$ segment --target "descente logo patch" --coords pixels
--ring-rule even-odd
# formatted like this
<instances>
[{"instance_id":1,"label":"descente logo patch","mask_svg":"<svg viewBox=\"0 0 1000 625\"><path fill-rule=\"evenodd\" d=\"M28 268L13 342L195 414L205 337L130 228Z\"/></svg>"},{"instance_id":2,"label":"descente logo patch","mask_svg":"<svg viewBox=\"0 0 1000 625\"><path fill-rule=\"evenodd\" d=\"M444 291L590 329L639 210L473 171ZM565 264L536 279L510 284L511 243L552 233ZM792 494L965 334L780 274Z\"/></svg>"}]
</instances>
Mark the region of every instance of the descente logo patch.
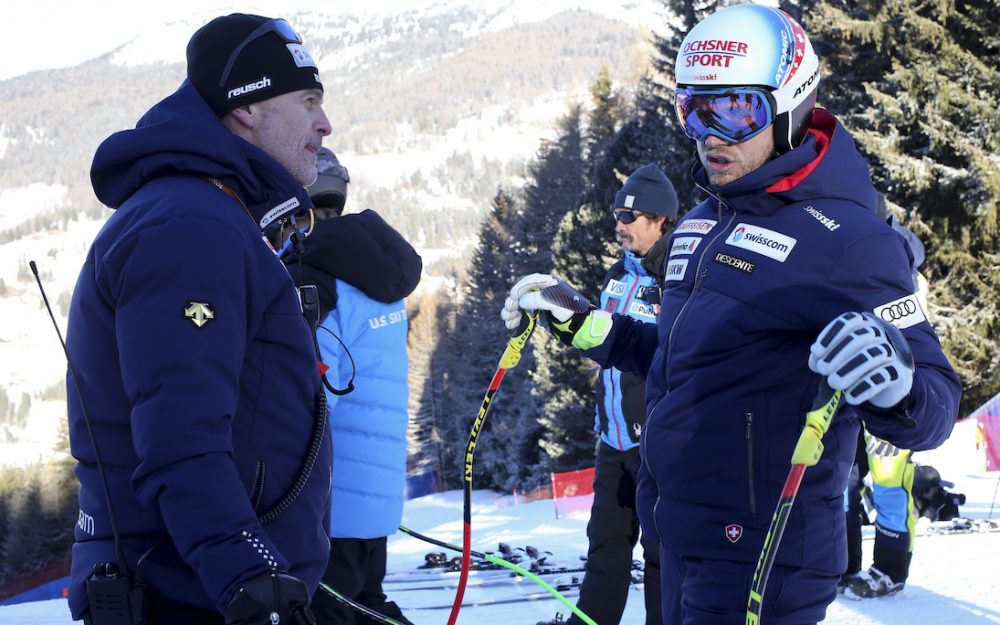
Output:
<instances>
[{"instance_id":1,"label":"descente logo patch","mask_svg":"<svg viewBox=\"0 0 1000 625\"><path fill-rule=\"evenodd\" d=\"M745 223L739 223L726 240L726 244L748 250L771 258L780 262L784 262L796 244L796 239L775 231Z\"/></svg>"},{"instance_id":2,"label":"descente logo patch","mask_svg":"<svg viewBox=\"0 0 1000 625\"><path fill-rule=\"evenodd\" d=\"M714 258L715 262L728 266L751 275L755 268L755 264L750 262L725 253L719 252Z\"/></svg>"}]
</instances>

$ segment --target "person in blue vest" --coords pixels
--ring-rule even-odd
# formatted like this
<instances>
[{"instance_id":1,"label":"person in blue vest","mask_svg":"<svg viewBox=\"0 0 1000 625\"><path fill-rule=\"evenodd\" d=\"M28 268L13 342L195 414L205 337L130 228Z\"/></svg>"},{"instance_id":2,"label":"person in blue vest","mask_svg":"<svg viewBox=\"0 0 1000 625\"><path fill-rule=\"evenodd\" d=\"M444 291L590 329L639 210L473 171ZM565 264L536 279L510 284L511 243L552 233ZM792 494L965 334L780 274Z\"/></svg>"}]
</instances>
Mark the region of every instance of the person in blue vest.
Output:
<instances>
[{"instance_id":1,"label":"person in blue vest","mask_svg":"<svg viewBox=\"0 0 1000 625\"><path fill-rule=\"evenodd\" d=\"M640 537L635 494L640 461L639 442L645 419L645 378L610 367L601 369L596 388L595 431L599 436L595 465L594 497L587 529L589 544L584 576L576 606L601 625L614 625L620 622L628 597L634 548ZM647 164L633 171L616 195L613 207L616 238L622 249L622 258L609 269L601 288L600 308L609 313L619 313L649 324L655 324L659 306L666 246L678 214L678 199L673 185L656 164ZM642 534L646 625L661 624L658 545ZM566 622L574 625L584 622L574 614Z\"/></svg>"},{"instance_id":2,"label":"person in blue vest","mask_svg":"<svg viewBox=\"0 0 1000 625\"><path fill-rule=\"evenodd\" d=\"M331 368L326 372L329 416L334 451L328 564L322 581L345 596L399 622L410 624L394 601L389 601L381 588L387 562L387 537L396 532L402 519L406 475L408 408L407 314L404 299L418 286L423 262L411 245L373 210L343 215L350 175L332 152L325 148L318 153L318 178L308 190L314 203L315 225L303 242L304 252L299 256L286 250L284 258L297 285L314 284L319 290L319 325L316 334L323 362ZM341 604L320 588L314 595L312 606L318 625L369 625L377 622Z\"/></svg>"},{"instance_id":3,"label":"person in blue vest","mask_svg":"<svg viewBox=\"0 0 1000 625\"><path fill-rule=\"evenodd\" d=\"M142 582L143 606L133 602L132 624L145 612L145 623L199 625L313 622L307 605L326 565L331 451L316 351L292 280L262 232L311 204L304 188L316 179L316 154L330 129L317 68L299 36L285 20L236 13L214 19L194 33L187 46L187 78L175 92L152 107L133 128L112 134L97 148L90 174L97 199L115 210L92 244L77 282L69 314L67 396L70 442L81 486L69 594L71 615L91 625L119 622L129 584Z\"/></svg>"},{"instance_id":4,"label":"person in blue vest","mask_svg":"<svg viewBox=\"0 0 1000 625\"><path fill-rule=\"evenodd\" d=\"M513 286L500 315L508 327L516 327L525 309L542 311L549 331L603 365L646 376L647 421L642 434L637 504L642 530L660 543L663 622L675 625L729 625L746 622L750 585L805 417L823 382L844 393L845 404L833 416L818 463L806 471L774 559L762 605L761 622L803 625L822 621L847 565L843 498L862 420L870 434L899 447L920 451L938 446L949 436L958 413L961 385L915 297L907 249L897 234L876 213L878 197L865 163L848 132L832 114L816 105L821 66L805 32L787 12L758 4L739 4L718 10L694 26L677 50L675 106L681 129L693 140L698 159L691 173L708 198L686 213L671 236L661 309L655 326L615 313L575 306L570 287L545 274L526 275ZM673 245L694 231L700 233L693 253Z\"/></svg>"}]
</instances>

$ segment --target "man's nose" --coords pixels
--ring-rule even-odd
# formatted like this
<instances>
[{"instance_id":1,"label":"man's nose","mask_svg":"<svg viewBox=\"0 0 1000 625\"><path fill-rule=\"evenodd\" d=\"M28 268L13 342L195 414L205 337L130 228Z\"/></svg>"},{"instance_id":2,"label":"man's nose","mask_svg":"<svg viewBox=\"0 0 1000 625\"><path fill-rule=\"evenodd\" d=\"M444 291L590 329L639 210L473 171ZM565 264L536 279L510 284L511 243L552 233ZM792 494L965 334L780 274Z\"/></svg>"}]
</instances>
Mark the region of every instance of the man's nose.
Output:
<instances>
[{"instance_id":1,"label":"man's nose","mask_svg":"<svg viewBox=\"0 0 1000 625\"><path fill-rule=\"evenodd\" d=\"M725 140L714 135L710 135L704 139L703 142L706 147L711 148L717 147L725 145L730 145L731 143Z\"/></svg>"},{"instance_id":2,"label":"man's nose","mask_svg":"<svg viewBox=\"0 0 1000 625\"><path fill-rule=\"evenodd\" d=\"M316 124L316 131L322 136L327 136L331 134L332 130L331 124L326 114L324 109L320 106L320 114Z\"/></svg>"}]
</instances>

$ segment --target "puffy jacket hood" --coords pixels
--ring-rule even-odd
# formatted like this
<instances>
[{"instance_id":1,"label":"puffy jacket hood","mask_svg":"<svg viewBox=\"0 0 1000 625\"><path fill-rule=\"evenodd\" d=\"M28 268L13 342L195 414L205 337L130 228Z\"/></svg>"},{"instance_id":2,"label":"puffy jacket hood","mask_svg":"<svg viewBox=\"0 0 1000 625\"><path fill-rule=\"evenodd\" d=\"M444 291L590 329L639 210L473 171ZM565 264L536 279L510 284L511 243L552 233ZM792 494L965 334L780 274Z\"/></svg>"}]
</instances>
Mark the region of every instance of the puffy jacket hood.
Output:
<instances>
[{"instance_id":1,"label":"puffy jacket hood","mask_svg":"<svg viewBox=\"0 0 1000 625\"><path fill-rule=\"evenodd\" d=\"M335 279L339 279L359 289L367 296L379 302L390 303L403 299L417 287L422 269L422 259L408 242L374 211L369 209L357 214L351 214L320 221L304 242L305 250L301 256L285 252L283 258L297 284L315 284L319 288L321 303L320 317L324 318L336 305Z\"/></svg>"},{"instance_id":2,"label":"puffy jacket hood","mask_svg":"<svg viewBox=\"0 0 1000 625\"><path fill-rule=\"evenodd\" d=\"M281 165L258 147L238 137L226 128L189 81L185 80L177 91L152 107L139 121L135 128L113 134L98 147L91 168L91 180L95 193L102 203L114 209L119 207L142 186L154 179L170 175L186 174L194 176L215 178L234 189L258 224L275 207L296 199L288 204L287 209L312 207L312 203L304 187Z\"/></svg>"}]
</instances>

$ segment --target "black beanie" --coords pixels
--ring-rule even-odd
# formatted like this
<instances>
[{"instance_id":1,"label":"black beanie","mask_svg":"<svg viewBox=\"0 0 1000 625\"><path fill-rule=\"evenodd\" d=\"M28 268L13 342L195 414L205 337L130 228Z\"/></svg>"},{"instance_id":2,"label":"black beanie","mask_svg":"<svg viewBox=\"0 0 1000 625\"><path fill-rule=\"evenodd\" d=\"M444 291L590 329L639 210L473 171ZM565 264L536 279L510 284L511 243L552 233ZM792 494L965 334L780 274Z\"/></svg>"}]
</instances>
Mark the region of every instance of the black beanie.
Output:
<instances>
[{"instance_id":1,"label":"black beanie","mask_svg":"<svg viewBox=\"0 0 1000 625\"><path fill-rule=\"evenodd\" d=\"M231 55L247 37L271 18L237 13L214 19L195 32L187 46L187 76L215 113L220 117L235 108L294 91L306 89L322 89L317 67L310 54L301 43L289 42L275 31L266 32L249 42L239 53L224 84L219 84Z\"/></svg>"},{"instance_id":2,"label":"black beanie","mask_svg":"<svg viewBox=\"0 0 1000 625\"><path fill-rule=\"evenodd\" d=\"M669 218L677 217L678 211L678 200L676 192L671 182L656 164L647 164L636 170L625 182L621 190L616 194L613 208L623 208L641 211L648 214L665 216Z\"/></svg>"}]
</instances>

